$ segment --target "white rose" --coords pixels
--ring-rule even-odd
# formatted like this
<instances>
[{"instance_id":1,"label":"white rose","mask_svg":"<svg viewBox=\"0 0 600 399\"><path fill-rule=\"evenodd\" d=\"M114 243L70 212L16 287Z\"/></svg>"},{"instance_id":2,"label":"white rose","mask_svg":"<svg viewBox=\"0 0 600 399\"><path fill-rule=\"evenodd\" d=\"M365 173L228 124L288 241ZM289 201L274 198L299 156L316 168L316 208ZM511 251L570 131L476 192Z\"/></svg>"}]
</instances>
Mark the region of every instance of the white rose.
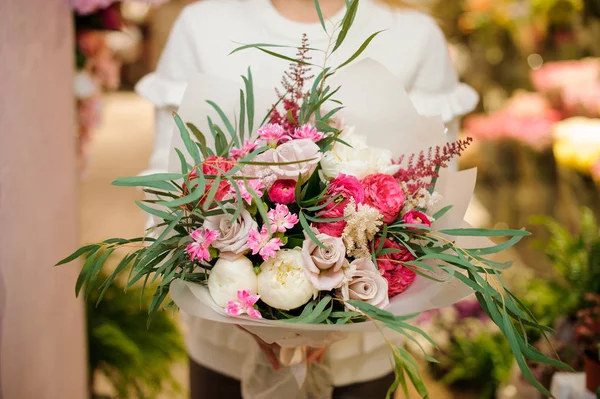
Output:
<instances>
[{"instance_id":1,"label":"white rose","mask_svg":"<svg viewBox=\"0 0 600 399\"><path fill-rule=\"evenodd\" d=\"M243 290L249 290L251 294L257 294L257 277L254 272L252 262L244 256L228 259L220 258L210 272L208 280L208 287L210 295L218 306L225 307L229 301L236 300L238 291Z\"/></svg>"},{"instance_id":2,"label":"white rose","mask_svg":"<svg viewBox=\"0 0 600 399\"><path fill-rule=\"evenodd\" d=\"M248 250L248 238L250 229L257 229L257 224L250 213L246 209L242 209L241 213L235 221L231 222L232 214L224 214L208 217L203 224L205 228L219 232L219 236L211 245L222 252L231 252L235 254L242 254Z\"/></svg>"},{"instance_id":3,"label":"white rose","mask_svg":"<svg viewBox=\"0 0 600 399\"><path fill-rule=\"evenodd\" d=\"M261 271L258 276L258 293L266 304L280 310L288 310L295 309L305 304L312 298L316 291L312 284L304 272L304 262L301 249L294 249L290 250L281 250L277 251L276 258L271 258L261 265Z\"/></svg>"},{"instance_id":4,"label":"white rose","mask_svg":"<svg viewBox=\"0 0 600 399\"><path fill-rule=\"evenodd\" d=\"M387 281L380 273L370 258L361 258L354 260L345 271L346 280L339 292L340 296L344 301L353 300L363 301L380 308L384 308L388 306L389 302ZM348 304L348 309L353 309Z\"/></svg>"}]
</instances>

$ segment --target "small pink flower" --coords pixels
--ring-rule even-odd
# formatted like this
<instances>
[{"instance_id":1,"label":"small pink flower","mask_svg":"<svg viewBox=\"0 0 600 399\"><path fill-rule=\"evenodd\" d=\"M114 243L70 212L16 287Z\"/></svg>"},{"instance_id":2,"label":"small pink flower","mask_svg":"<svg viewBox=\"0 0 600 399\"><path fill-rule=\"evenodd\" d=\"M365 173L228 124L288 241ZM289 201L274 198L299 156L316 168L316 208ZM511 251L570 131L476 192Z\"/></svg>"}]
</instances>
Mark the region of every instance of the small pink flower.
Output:
<instances>
[{"instance_id":1,"label":"small pink flower","mask_svg":"<svg viewBox=\"0 0 600 399\"><path fill-rule=\"evenodd\" d=\"M321 140L325 137L324 133L320 132L314 127L312 125L306 124L296 129L292 135L293 139L309 139L317 142Z\"/></svg>"},{"instance_id":2,"label":"small pink flower","mask_svg":"<svg viewBox=\"0 0 600 399\"><path fill-rule=\"evenodd\" d=\"M248 155L257 148L257 144L254 142L250 141L246 141L246 143L240 148L233 148L231 151L231 156L237 159L239 159L247 156Z\"/></svg>"},{"instance_id":3,"label":"small pink flower","mask_svg":"<svg viewBox=\"0 0 600 399\"><path fill-rule=\"evenodd\" d=\"M275 181L269 190L268 195L271 200L276 203L287 205L293 203L295 200L295 193L296 181L291 179L280 179Z\"/></svg>"},{"instance_id":4,"label":"small pink flower","mask_svg":"<svg viewBox=\"0 0 600 399\"><path fill-rule=\"evenodd\" d=\"M209 261L211 257L208 249L211 243L217 238L219 234L217 231L202 228L198 229L191 233L191 238L195 241L187 245L186 250L192 260Z\"/></svg>"},{"instance_id":5,"label":"small pink flower","mask_svg":"<svg viewBox=\"0 0 600 399\"><path fill-rule=\"evenodd\" d=\"M229 301L225 309L226 313L234 317L238 317L244 314L248 314L249 317L256 319L262 319L262 314L253 306L256 304L260 297L259 295L252 295L249 290L241 290L237 292L238 301Z\"/></svg>"},{"instance_id":6,"label":"small pink flower","mask_svg":"<svg viewBox=\"0 0 600 399\"><path fill-rule=\"evenodd\" d=\"M248 246L252 251L253 255L259 254L263 259L265 261L272 257L276 257L276 253L283 245L282 241L278 238L271 238L267 230L266 224L263 227L259 233L257 230L250 230L249 235L248 242Z\"/></svg>"},{"instance_id":7,"label":"small pink flower","mask_svg":"<svg viewBox=\"0 0 600 399\"><path fill-rule=\"evenodd\" d=\"M406 224L417 225L423 225L429 227L431 226L431 222L427 215L423 213L418 211L413 210L406 213L403 218L403 222ZM416 229L416 227L408 227L408 229Z\"/></svg>"},{"instance_id":8,"label":"small pink flower","mask_svg":"<svg viewBox=\"0 0 600 399\"><path fill-rule=\"evenodd\" d=\"M262 180L255 179L253 180L249 180L245 182L242 180L238 180L237 183L240 193L244 201L246 201L249 205L253 199L251 194L246 185L252 189L258 196L258 197L262 197L264 191L262 191L265 187L261 181ZM237 198L237 194L236 190L232 186L230 193L233 197L233 198Z\"/></svg>"},{"instance_id":9,"label":"small pink flower","mask_svg":"<svg viewBox=\"0 0 600 399\"><path fill-rule=\"evenodd\" d=\"M287 230L291 229L295 225L299 222L297 215L291 213L286 205L278 204L275 209L270 210L267 214L271 225L274 232L279 232L283 233Z\"/></svg>"},{"instance_id":10,"label":"small pink flower","mask_svg":"<svg viewBox=\"0 0 600 399\"><path fill-rule=\"evenodd\" d=\"M268 146L275 147L282 142L285 142L290 140L289 136L281 125L277 124L268 124L257 130L259 138L265 142Z\"/></svg>"}]
</instances>

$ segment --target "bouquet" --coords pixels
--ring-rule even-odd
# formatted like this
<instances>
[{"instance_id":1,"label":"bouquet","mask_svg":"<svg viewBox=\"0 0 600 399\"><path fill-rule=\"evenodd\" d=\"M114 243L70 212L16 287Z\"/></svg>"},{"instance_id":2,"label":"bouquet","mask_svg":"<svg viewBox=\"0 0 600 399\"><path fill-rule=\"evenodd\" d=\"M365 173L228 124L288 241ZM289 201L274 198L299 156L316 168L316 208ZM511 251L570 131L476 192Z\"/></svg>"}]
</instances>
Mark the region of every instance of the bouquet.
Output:
<instances>
[{"instance_id":1,"label":"bouquet","mask_svg":"<svg viewBox=\"0 0 600 399\"><path fill-rule=\"evenodd\" d=\"M526 365L525 358L560 366L561 362L546 358L528 343L524 325L546 332L502 282L501 272L511 264L492 261L487 256L508 248L529 234L523 230L494 230L470 228L463 219L474 187L475 171L455 172L444 170L451 158L460 154L471 140L447 144L441 121L418 116L402 87L385 68L367 59L348 67L379 33L372 34L363 45L335 68L327 65L331 55L340 49L356 13L359 0L353 0L339 26L329 27L320 19L331 40L321 68L313 64L307 39L303 39L295 57L272 51L283 46L262 44L244 45L235 51L255 49L292 62L273 106L264 90L253 85L251 70L243 77L244 87L239 91L226 82L202 75L190 82L179 113L173 115L179 131L174 141L178 172L118 179L113 183L119 186L141 186L150 197L137 205L156 219L156 227L147 236L130 239L112 238L99 243L86 245L58 263L63 264L81 257L85 260L75 289L88 295L100 270L116 250L129 250L101 286L100 298L116 277L127 273L129 285L159 281L149 312L151 318L171 296L166 308L177 306L190 315L241 326L271 343L276 342L286 349L306 346L338 332L392 329L415 343L414 332L435 344L425 332L408 322L419 312L449 305L474 292L484 310L503 332L524 374L540 391L549 394L535 379ZM389 395L400 385L407 392L407 377L424 398L428 395L416 362L407 350L390 342L397 377ZM385 131L391 135L379 138L388 148L400 137L397 153L370 145L363 133ZM264 107L268 113L258 125L254 110ZM371 106L368 119L359 117L364 106ZM487 237L509 237L497 245ZM231 107L219 107L214 98L220 98ZM328 83L336 79L343 84L334 87ZM213 100L201 101L203 95L213 95ZM338 98L347 99L343 107Z\"/></svg>"}]
</instances>

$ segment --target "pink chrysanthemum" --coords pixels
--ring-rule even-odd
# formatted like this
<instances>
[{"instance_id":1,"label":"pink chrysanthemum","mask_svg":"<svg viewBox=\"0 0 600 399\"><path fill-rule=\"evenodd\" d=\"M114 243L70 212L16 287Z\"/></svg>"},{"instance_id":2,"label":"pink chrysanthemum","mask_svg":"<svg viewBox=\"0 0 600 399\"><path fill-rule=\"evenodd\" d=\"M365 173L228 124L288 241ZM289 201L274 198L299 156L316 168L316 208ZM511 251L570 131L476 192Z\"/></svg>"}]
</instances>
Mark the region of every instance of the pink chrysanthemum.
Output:
<instances>
[{"instance_id":1,"label":"pink chrysanthemum","mask_svg":"<svg viewBox=\"0 0 600 399\"><path fill-rule=\"evenodd\" d=\"M186 246L186 251L190 256L191 260L207 261L211 259L209 251L209 247L212 242L217 238L219 234L217 231L202 228L198 229L191 233L191 237L194 241Z\"/></svg>"},{"instance_id":2,"label":"pink chrysanthemum","mask_svg":"<svg viewBox=\"0 0 600 399\"><path fill-rule=\"evenodd\" d=\"M275 147L282 142L285 142L290 140L289 136L281 125L277 124L268 124L258 129L257 133L260 139L265 142L267 146Z\"/></svg>"},{"instance_id":3,"label":"pink chrysanthemum","mask_svg":"<svg viewBox=\"0 0 600 399\"><path fill-rule=\"evenodd\" d=\"M317 142L321 140L325 137L324 133L318 131L313 125L306 124L296 129L292 135L293 139L309 139L315 142Z\"/></svg>"},{"instance_id":4,"label":"pink chrysanthemum","mask_svg":"<svg viewBox=\"0 0 600 399\"><path fill-rule=\"evenodd\" d=\"M271 225L274 232L284 232L292 228L297 224L299 220L297 215L291 213L286 205L278 204L275 209L270 210L267 214Z\"/></svg>"},{"instance_id":5,"label":"pink chrysanthemum","mask_svg":"<svg viewBox=\"0 0 600 399\"><path fill-rule=\"evenodd\" d=\"M234 317L238 317L244 314L248 314L249 317L256 319L262 319L262 314L253 306L256 304L260 297L259 295L252 295L249 290L241 290L237 292L238 301L229 301L225 309L226 313Z\"/></svg>"},{"instance_id":6,"label":"pink chrysanthemum","mask_svg":"<svg viewBox=\"0 0 600 399\"><path fill-rule=\"evenodd\" d=\"M252 251L253 255L259 254L263 259L265 261L272 257L276 257L276 253L283 245L282 241L278 238L271 238L267 230L266 226L265 224L259 233L257 230L250 230L249 235L248 242L248 246Z\"/></svg>"}]
</instances>

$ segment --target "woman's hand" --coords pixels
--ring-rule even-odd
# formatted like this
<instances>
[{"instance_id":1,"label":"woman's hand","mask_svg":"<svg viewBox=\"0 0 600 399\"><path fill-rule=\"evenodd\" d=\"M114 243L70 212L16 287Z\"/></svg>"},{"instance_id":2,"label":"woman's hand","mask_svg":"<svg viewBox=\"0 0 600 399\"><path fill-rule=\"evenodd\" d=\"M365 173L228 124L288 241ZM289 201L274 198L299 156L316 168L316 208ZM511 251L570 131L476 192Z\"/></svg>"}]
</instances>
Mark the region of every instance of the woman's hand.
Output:
<instances>
[{"instance_id":1,"label":"woman's hand","mask_svg":"<svg viewBox=\"0 0 600 399\"><path fill-rule=\"evenodd\" d=\"M276 371L280 369L280 363L278 355L280 349L281 349L279 345L274 343L270 344L266 342L258 336L250 332L242 327L238 325L237 327L243 331L251 335L257 343L259 347L268 360ZM318 348L309 348L308 351L306 361L309 365L315 362L323 363L322 362L327 351L327 347L322 347Z\"/></svg>"}]
</instances>

